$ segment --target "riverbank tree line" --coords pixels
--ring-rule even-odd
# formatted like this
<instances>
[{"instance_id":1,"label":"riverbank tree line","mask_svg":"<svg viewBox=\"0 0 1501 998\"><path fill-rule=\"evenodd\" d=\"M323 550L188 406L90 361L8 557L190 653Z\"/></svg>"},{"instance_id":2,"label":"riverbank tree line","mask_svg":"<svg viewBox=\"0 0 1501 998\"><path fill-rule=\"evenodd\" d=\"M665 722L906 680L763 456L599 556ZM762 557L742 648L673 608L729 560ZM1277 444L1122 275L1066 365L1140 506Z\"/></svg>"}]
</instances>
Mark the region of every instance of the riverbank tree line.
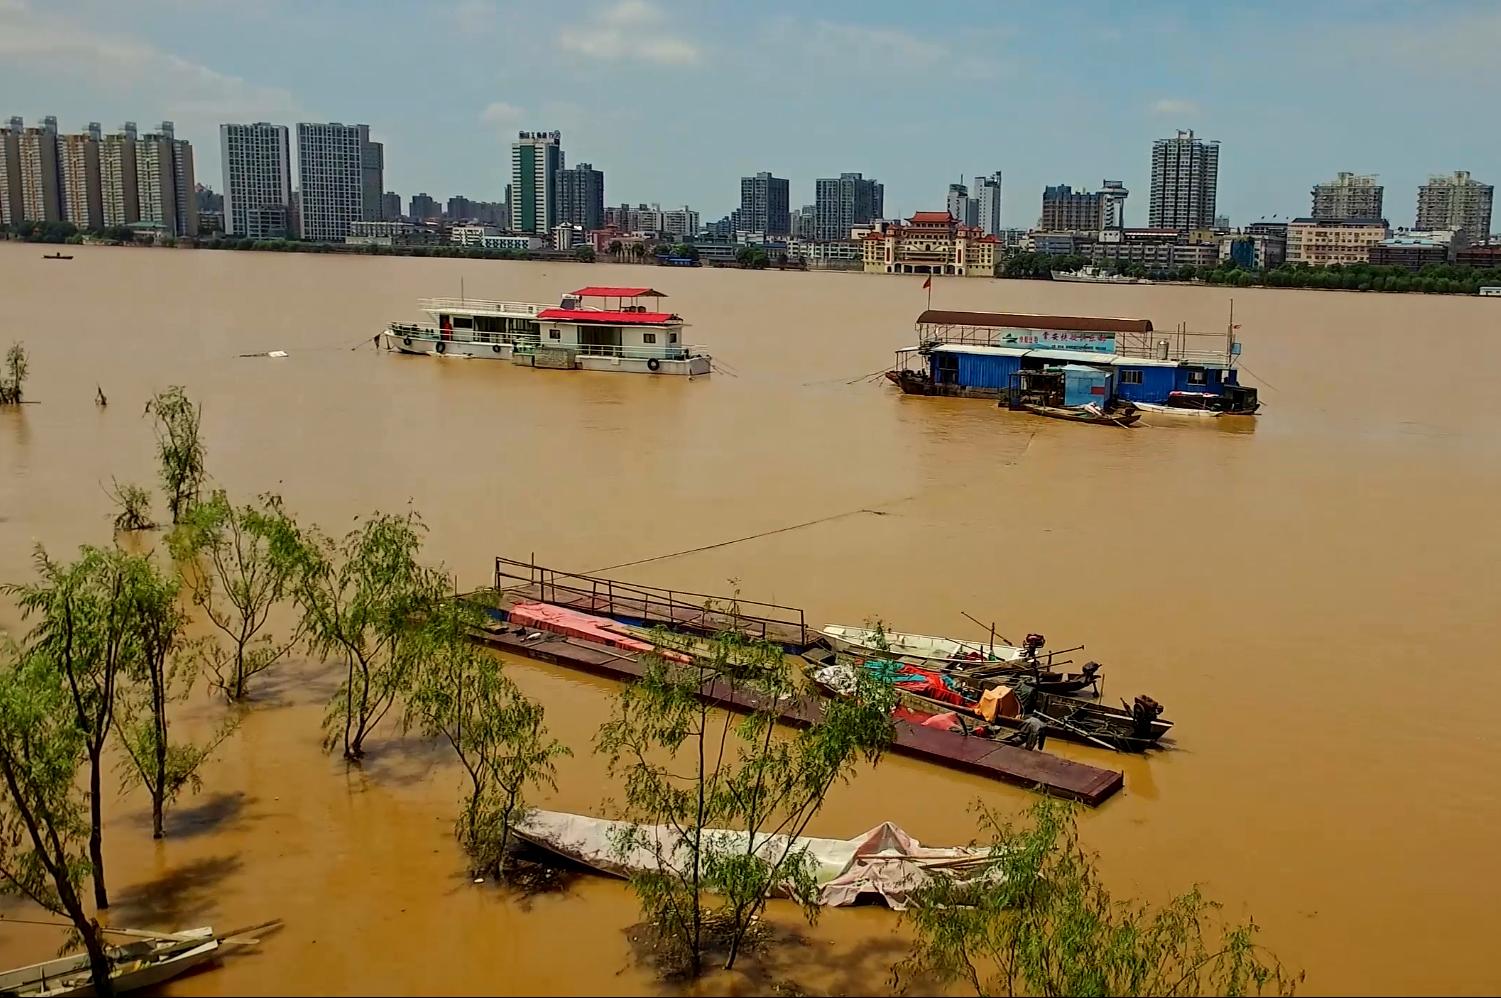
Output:
<instances>
[{"instance_id":1,"label":"riverbank tree line","mask_svg":"<svg viewBox=\"0 0 1501 998\"><path fill-rule=\"evenodd\" d=\"M26 620L26 634L0 640L0 886L68 920L87 949L96 994L111 995L109 950L95 914L110 907L105 863L104 766L118 759L123 791L140 786L150 799L152 837L170 836L170 807L203 780L205 764L228 743L271 672L289 668L295 646L334 666L340 679L323 715L324 746L354 767L366 756L373 732L394 726L448 746L463 775L453 832L474 877L504 880L514 872L514 832L538 795L556 788L557 764L575 750L548 734L545 707L521 693L501 659L471 640L486 621L483 599L457 599L451 575L421 555L426 530L416 510L370 514L337 538L298 521L275 493L240 502L210 482L198 406L181 387L169 387L144 407L156 435L161 494L171 516L163 551L113 543L83 546L71 560L36 550L34 579L4 586ZM642 680L621 687L594 741L621 798L604 805L627 824L615 850L657 850L658 866L630 874L655 965L663 974L696 977L714 965L732 969L743 952L775 942L763 916L774 893L788 892L810 922L817 916L817 868L796 839L807 832L832 790L878 764L893 742L891 686L867 676L850 698L827 701L819 721L792 733L779 726L780 702L812 692L780 647L741 632L733 602L715 609L727 623L716 635L695 638L658 629ZM1111 899L1077 839L1071 810L1045 801L1015 826L982 812L996 877L961 883L941 876L917 891L907 917L916 943L893 973L904 989L964 984L979 994L1195 994L1290 993L1295 981L1256 943L1254 923L1225 924L1195 891L1161 907ZM182 705L202 685L226 702L218 721L182 737ZM712 684L761 705L739 715L717 710L701 693ZM143 485L116 486L115 496L152 497ZM212 626L199 637L189 624L195 612ZM718 827L748 833L735 839L712 834ZM670 828L672 841L646 832Z\"/></svg>"}]
</instances>

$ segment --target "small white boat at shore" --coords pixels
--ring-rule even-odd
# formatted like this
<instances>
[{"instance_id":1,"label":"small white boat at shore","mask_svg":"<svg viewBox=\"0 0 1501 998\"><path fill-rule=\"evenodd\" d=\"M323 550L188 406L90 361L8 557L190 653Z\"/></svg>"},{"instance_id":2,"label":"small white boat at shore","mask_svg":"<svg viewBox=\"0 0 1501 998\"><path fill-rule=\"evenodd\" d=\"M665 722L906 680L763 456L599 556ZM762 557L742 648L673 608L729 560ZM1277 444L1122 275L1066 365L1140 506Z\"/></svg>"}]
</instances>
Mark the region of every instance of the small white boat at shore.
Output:
<instances>
[{"instance_id":1,"label":"small white boat at shore","mask_svg":"<svg viewBox=\"0 0 1501 998\"><path fill-rule=\"evenodd\" d=\"M106 949L106 955L111 964L111 982L116 994L155 987L216 958L222 942L211 927L205 926L175 933L149 937ZM6 972L0 972L0 994L12 998L61 998L94 994L89 956L85 953L66 956Z\"/></svg>"},{"instance_id":2,"label":"small white boat at shore","mask_svg":"<svg viewBox=\"0 0 1501 998\"><path fill-rule=\"evenodd\" d=\"M703 376L711 372L711 356L700 347L683 342L687 323L675 313L660 311L663 294L651 288L589 286L569 293L556 304L449 298L424 299L420 305L436 325L392 323L380 334L387 348L401 353L508 361L519 366L567 370L575 369L647 374ZM654 299L650 310L641 300Z\"/></svg>"},{"instance_id":3,"label":"small white boat at shore","mask_svg":"<svg viewBox=\"0 0 1501 998\"><path fill-rule=\"evenodd\" d=\"M1254 416L1260 407L1255 393L1235 386L1227 386L1221 393L1208 393L1181 391L1170 392L1166 403L1133 402L1134 406L1146 414L1201 419L1228 416Z\"/></svg>"}]
</instances>

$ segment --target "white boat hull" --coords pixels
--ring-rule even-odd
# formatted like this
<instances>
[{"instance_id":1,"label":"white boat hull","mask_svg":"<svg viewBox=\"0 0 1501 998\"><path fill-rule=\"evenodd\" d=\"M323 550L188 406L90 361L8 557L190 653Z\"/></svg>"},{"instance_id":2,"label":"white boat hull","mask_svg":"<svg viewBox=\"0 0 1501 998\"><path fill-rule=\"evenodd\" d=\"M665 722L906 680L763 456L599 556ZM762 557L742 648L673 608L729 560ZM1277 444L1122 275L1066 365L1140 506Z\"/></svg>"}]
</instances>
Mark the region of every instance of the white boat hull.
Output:
<instances>
[{"instance_id":1,"label":"white boat hull","mask_svg":"<svg viewBox=\"0 0 1501 998\"><path fill-rule=\"evenodd\" d=\"M529 352L523 350L519 357L512 343L489 343L456 339L445 340L412 335L388 329L381 334L387 347L403 354L428 355L450 359L479 359L508 361L526 366L544 366L531 364ZM711 373L711 360L708 356L699 355L683 358L651 358L604 356L577 354L573 357L575 369L611 372L687 376L704 376Z\"/></svg>"},{"instance_id":2,"label":"white boat hull","mask_svg":"<svg viewBox=\"0 0 1501 998\"><path fill-rule=\"evenodd\" d=\"M845 625L831 624L822 628L820 632L841 650L882 653L881 642L884 638L885 653L902 657L945 662L959 660L1001 661L1010 662L1025 659L1025 649L998 643L993 646L986 641L966 641L938 636L892 631L887 631L880 635L873 629Z\"/></svg>"},{"instance_id":3,"label":"white boat hull","mask_svg":"<svg viewBox=\"0 0 1501 998\"><path fill-rule=\"evenodd\" d=\"M202 927L164 937L160 941L170 951L132 960L134 950L148 948L139 943L111 949L110 954L115 963L111 976L112 985L117 994L155 987L216 958L221 942L210 927ZM52 960L0 974L0 993L20 995L24 998L69 998L94 995L88 955L79 954Z\"/></svg>"}]
</instances>

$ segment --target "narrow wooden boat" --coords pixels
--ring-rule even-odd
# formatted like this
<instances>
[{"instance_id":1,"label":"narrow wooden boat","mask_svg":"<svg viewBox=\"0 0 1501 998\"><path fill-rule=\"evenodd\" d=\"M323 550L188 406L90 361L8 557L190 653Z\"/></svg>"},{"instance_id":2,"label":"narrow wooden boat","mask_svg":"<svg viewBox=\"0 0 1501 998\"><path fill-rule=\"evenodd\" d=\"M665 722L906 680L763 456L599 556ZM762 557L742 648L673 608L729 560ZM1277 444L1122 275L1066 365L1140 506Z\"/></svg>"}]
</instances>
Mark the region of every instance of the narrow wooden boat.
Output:
<instances>
[{"instance_id":1,"label":"narrow wooden boat","mask_svg":"<svg viewBox=\"0 0 1501 998\"><path fill-rule=\"evenodd\" d=\"M1057 419L1099 425L1105 425L1126 428L1137 422L1141 417L1135 406L1111 411L1102 410L1092 406L1056 406L1022 402L1022 408L1035 414Z\"/></svg>"},{"instance_id":2,"label":"narrow wooden boat","mask_svg":"<svg viewBox=\"0 0 1501 998\"><path fill-rule=\"evenodd\" d=\"M1026 647L905 632L884 631L849 625L829 624L820 629L829 645L837 651L858 659L887 658L913 662L967 678L981 685L988 681L1007 681L1008 677L1023 676L1037 688L1051 693L1072 694L1098 688L1100 665L1093 662L1086 663L1079 672L1057 671L1051 664L1053 653L1041 651L1042 636L1028 634Z\"/></svg>"},{"instance_id":3,"label":"narrow wooden boat","mask_svg":"<svg viewBox=\"0 0 1501 998\"><path fill-rule=\"evenodd\" d=\"M1136 407L1149 414L1193 418L1216 418L1224 416L1254 416L1259 408L1259 402L1254 391L1233 386L1222 394L1178 391L1170 392L1165 403L1133 402Z\"/></svg>"},{"instance_id":4,"label":"narrow wooden boat","mask_svg":"<svg viewBox=\"0 0 1501 998\"><path fill-rule=\"evenodd\" d=\"M154 987L215 959L222 942L211 927L205 926L177 933L141 939L105 950L111 965L111 982L117 994ZM94 995L89 956L85 953L66 956L0 974L0 994L9 998L57 998Z\"/></svg>"},{"instance_id":5,"label":"narrow wooden boat","mask_svg":"<svg viewBox=\"0 0 1501 998\"><path fill-rule=\"evenodd\" d=\"M59 252L54 252L56 253L44 255L43 259L58 260L69 260L73 259L72 255L63 254Z\"/></svg>"}]
</instances>

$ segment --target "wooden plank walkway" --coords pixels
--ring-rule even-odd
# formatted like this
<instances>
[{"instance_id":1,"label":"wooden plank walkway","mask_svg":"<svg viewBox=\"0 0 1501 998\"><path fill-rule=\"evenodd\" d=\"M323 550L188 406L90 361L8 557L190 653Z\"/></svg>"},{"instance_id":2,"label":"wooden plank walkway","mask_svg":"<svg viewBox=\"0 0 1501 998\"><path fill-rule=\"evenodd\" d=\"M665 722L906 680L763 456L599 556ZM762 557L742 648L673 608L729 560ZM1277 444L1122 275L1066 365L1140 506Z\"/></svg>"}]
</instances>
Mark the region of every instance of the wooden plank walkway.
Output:
<instances>
[{"instance_id":1,"label":"wooden plank walkway","mask_svg":"<svg viewBox=\"0 0 1501 998\"><path fill-rule=\"evenodd\" d=\"M1096 807L1123 787L1123 773L956 732L926 728L898 719L893 750L911 757L1065 797ZM544 633L533 640L533 631L520 632L507 626L496 625L471 632L475 640L498 650L627 682L641 678L647 666L634 654L585 641ZM707 701L730 709L751 710L760 708L760 697L715 682L699 693ZM813 723L822 715L822 700L804 698L778 705L783 723L800 727Z\"/></svg>"}]
</instances>

